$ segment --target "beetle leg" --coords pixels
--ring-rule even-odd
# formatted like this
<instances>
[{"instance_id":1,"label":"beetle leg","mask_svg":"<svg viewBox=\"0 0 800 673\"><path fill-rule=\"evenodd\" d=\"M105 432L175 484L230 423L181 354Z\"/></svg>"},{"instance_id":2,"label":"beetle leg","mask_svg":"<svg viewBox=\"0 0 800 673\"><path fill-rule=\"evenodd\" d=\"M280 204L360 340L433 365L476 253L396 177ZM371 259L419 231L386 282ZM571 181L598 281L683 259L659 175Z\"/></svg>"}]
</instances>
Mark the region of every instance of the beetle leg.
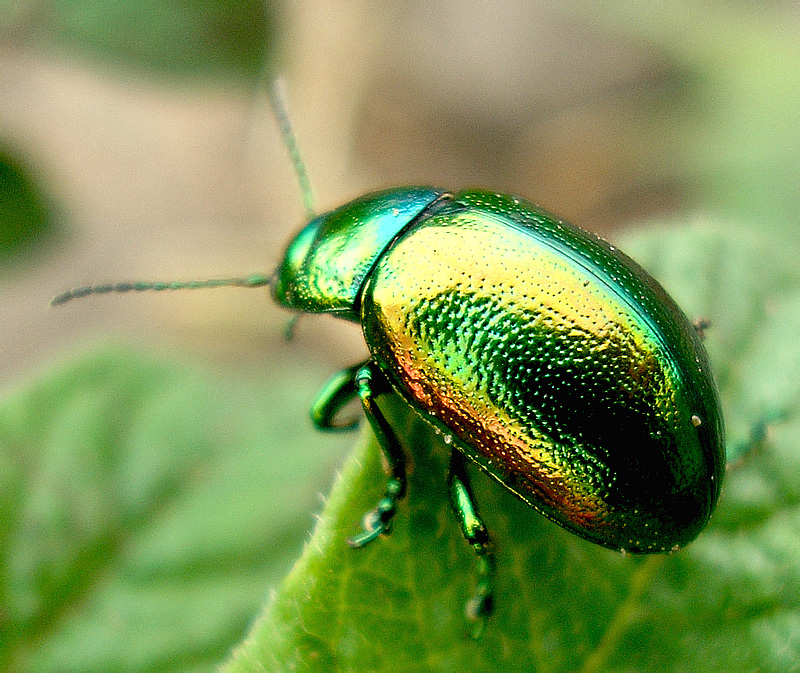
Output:
<instances>
[{"instance_id":1,"label":"beetle leg","mask_svg":"<svg viewBox=\"0 0 800 673\"><path fill-rule=\"evenodd\" d=\"M705 331L711 326L711 322L708 318L702 317L697 317L692 321L692 325L702 342L705 338Z\"/></svg>"},{"instance_id":2,"label":"beetle leg","mask_svg":"<svg viewBox=\"0 0 800 673\"><path fill-rule=\"evenodd\" d=\"M355 428L359 422L358 418L345 422L337 422L336 418L339 413L351 400L355 399L358 394L356 383L356 375L364 364L359 364L342 370L337 373L325 384L312 405L310 412L311 419L318 430L328 431L349 430Z\"/></svg>"},{"instance_id":3,"label":"beetle leg","mask_svg":"<svg viewBox=\"0 0 800 673\"><path fill-rule=\"evenodd\" d=\"M288 319L285 325L284 330L284 339L288 342L293 341L295 337L297 325L302 314L300 313L295 313Z\"/></svg>"},{"instance_id":4,"label":"beetle leg","mask_svg":"<svg viewBox=\"0 0 800 673\"><path fill-rule=\"evenodd\" d=\"M448 489L454 511L459 521L465 539L472 547L477 557L478 580L475 593L466 606L466 613L469 620L478 623L472 637L478 638L481 634L486 617L490 615L493 609L493 599L495 564L493 548L488 532L478 513L470 488L463 455L453 450L448 477Z\"/></svg>"},{"instance_id":5,"label":"beetle leg","mask_svg":"<svg viewBox=\"0 0 800 673\"><path fill-rule=\"evenodd\" d=\"M363 523L364 531L347 541L354 548L362 547L382 534L389 534L391 530L391 523L396 511L397 500L404 495L406 488L406 457L390 425L376 404L375 399L379 395L391 392L391 386L385 376L373 362L368 362L356 370L354 383L368 420L386 459L390 476L383 496L375 507L364 516Z\"/></svg>"}]
</instances>

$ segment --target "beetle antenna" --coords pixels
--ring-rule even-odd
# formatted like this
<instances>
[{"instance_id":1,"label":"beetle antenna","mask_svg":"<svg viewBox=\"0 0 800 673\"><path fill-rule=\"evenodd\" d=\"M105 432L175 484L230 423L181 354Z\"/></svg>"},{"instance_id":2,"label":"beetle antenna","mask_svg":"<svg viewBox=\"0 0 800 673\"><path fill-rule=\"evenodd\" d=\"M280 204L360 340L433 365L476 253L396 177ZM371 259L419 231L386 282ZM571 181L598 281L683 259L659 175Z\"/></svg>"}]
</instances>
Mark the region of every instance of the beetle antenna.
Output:
<instances>
[{"instance_id":1,"label":"beetle antenna","mask_svg":"<svg viewBox=\"0 0 800 673\"><path fill-rule=\"evenodd\" d=\"M249 276L223 279L213 279L182 281L137 281L83 286L69 290L58 295L51 300L50 305L57 306L72 300L92 295L115 293L210 288L221 287L255 287L272 285L275 275L254 274ZM315 216L313 196L306 168L299 150L288 112L280 80L274 77L268 82L267 90L270 107L279 127L283 143L289 155L301 192L303 203L310 220ZM287 338L291 338L296 320L291 322L287 330Z\"/></svg>"},{"instance_id":2,"label":"beetle antenna","mask_svg":"<svg viewBox=\"0 0 800 673\"><path fill-rule=\"evenodd\" d=\"M72 289L58 295L50 301L50 306L58 306L71 300L92 295L115 293L173 290L225 287L255 287L272 285L273 275L267 276L260 274L247 276L234 278L181 281L142 281L92 285Z\"/></svg>"},{"instance_id":3,"label":"beetle antenna","mask_svg":"<svg viewBox=\"0 0 800 673\"><path fill-rule=\"evenodd\" d=\"M270 107L275 118L278 123L283 143L287 151L295 173L301 192L304 207L310 220L315 216L314 199L306 168L300 153L287 108L282 84L280 78L273 78L268 82L267 90Z\"/></svg>"}]
</instances>

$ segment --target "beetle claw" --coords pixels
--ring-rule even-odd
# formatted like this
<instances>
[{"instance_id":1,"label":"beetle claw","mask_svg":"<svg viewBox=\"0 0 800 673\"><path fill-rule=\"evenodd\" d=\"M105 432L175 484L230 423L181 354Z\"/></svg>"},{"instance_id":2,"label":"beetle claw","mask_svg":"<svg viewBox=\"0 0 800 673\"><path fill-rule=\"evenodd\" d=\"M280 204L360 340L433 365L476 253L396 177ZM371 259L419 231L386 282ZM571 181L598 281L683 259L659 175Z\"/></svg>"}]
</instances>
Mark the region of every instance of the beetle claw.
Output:
<instances>
[{"instance_id":1,"label":"beetle claw","mask_svg":"<svg viewBox=\"0 0 800 673\"><path fill-rule=\"evenodd\" d=\"M692 325L700 339L703 340L705 339L705 330L711 326L711 322L708 318L702 317L697 317L692 321Z\"/></svg>"},{"instance_id":2,"label":"beetle claw","mask_svg":"<svg viewBox=\"0 0 800 673\"><path fill-rule=\"evenodd\" d=\"M348 544L354 548L360 548L382 535L390 534L392 520L396 512L397 489L391 482L387 492L374 509L369 511L363 518L363 531L357 535L348 539Z\"/></svg>"},{"instance_id":3,"label":"beetle claw","mask_svg":"<svg viewBox=\"0 0 800 673\"><path fill-rule=\"evenodd\" d=\"M386 532L384 527L379 521L375 521L377 512L374 510L365 515L363 524L364 530L360 533L352 537L347 540L348 544L353 548L360 548L373 541Z\"/></svg>"},{"instance_id":4,"label":"beetle claw","mask_svg":"<svg viewBox=\"0 0 800 673\"><path fill-rule=\"evenodd\" d=\"M491 593L486 594L477 594L470 599L467 603L465 609L466 616L471 625L468 635L472 640L479 640L482 636L485 630L487 620L491 615L493 611L493 597Z\"/></svg>"},{"instance_id":5,"label":"beetle claw","mask_svg":"<svg viewBox=\"0 0 800 673\"><path fill-rule=\"evenodd\" d=\"M471 629L468 635L474 640L480 639L485 629L487 621L493 612L494 606L494 574L495 566L493 553L490 543L475 546L478 554L478 568L479 580L475 591L472 597L465 606L465 612L467 619L471 624Z\"/></svg>"}]
</instances>

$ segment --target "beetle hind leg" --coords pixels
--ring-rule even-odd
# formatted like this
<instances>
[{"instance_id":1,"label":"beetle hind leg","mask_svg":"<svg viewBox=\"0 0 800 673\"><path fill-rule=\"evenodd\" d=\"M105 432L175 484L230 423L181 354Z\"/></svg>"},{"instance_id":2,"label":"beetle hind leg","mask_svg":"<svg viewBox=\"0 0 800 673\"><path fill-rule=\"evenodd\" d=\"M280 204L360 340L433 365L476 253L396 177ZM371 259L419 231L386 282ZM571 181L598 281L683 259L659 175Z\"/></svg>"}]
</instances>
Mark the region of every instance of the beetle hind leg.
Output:
<instances>
[{"instance_id":1,"label":"beetle hind leg","mask_svg":"<svg viewBox=\"0 0 800 673\"><path fill-rule=\"evenodd\" d=\"M692 325L697 334L701 341L705 339L705 332L711 325L711 321L707 318L701 316L697 316L692 321Z\"/></svg>"},{"instance_id":2,"label":"beetle hind leg","mask_svg":"<svg viewBox=\"0 0 800 673\"><path fill-rule=\"evenodd\" d=\"M347 541L354 548L362 547L383 534L388 535L391 531L392 520L397 511L397 501L405 494L407 481L406 476L406 457L394 432L375 401L376 397L391 392L391 387L385 376L373 362L368 362L356 369L354 377L354 388L360 399L366 416L382 450L388 466L389 477L384 494L376 506L363 517L363 531Z\"/></svg>"},{"instance_id":3,"label":"beetle hind leg","mask_svg":"<svg viewBox=\"0 0 800 673\"><path fill-rule=\"evenodd\" d=\"M493 612L495 563L493 548L488 532L478 513L469 483L462 454L457 451L452 452L448 480L448 489L453 509L459 521L465 540L473 549L477 557L477 584L473 597L467 602L465 610L467 618L475 624L472 634L472 638L478 638L482 634L486 620Z\"/></svg>"}]
</instances>

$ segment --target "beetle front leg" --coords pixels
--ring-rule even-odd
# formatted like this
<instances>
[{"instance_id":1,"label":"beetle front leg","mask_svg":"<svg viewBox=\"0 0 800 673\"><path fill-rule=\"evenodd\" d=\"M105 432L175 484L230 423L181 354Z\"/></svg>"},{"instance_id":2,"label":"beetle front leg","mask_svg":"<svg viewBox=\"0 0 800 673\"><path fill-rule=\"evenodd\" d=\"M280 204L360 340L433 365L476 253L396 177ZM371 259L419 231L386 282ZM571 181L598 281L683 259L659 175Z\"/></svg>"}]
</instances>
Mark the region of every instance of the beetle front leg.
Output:
<instances>
[{"instance_id":1,"label":"beetle front leg","mask_svg":"<svg viewBox=\"0 0 800 673\"><path fill-rule=\"evenodd\" d=\"M492 614L495 567L493 548L488 532L479 515L470 489L463 456L460 452L453 450L448 477L448 489L453 509L459 521L465 539L472 547L477 557L478 580L474 595L466 604L466 613L468 620L477 623L471 637L478 638L482 633L486 618Z\"/></svg>"},{"instance_id":2,"label":"beetle front leg","mask_svg":"<svg viewBox=\"0 0 800 673\"><path fill-rule=\"evenodd\" d=\"M349 421L340 421L337 417L341 410L358 395L356 379L359 370L363 367L365 363L361 363L338 372L327 382L313 403L310 412L311 419L317 429L324 431L352 430L359 424L359 418L355 418Z\"/></svg>"},{"instance_id":3,"label":"beetle front leg","mask_svg":"<svg viewBox=\"0 0 800 673\"><path fill-rule=\"evenodd\" d=\"M363 531L347 541L354 548L362 547L382 534L389 534L391 530L391 522L396 512L397 500L404 495L406 488L406 457L394 432L375 402L375 398L382 394L391 392L391 387L385 376L373 362L368 362L357 370L355 377L355 387L360 398L367 418L382 450L388 465L389 478L385 492L375 508L369 511L363 518Z\"/></svg>"}]
</instances>

